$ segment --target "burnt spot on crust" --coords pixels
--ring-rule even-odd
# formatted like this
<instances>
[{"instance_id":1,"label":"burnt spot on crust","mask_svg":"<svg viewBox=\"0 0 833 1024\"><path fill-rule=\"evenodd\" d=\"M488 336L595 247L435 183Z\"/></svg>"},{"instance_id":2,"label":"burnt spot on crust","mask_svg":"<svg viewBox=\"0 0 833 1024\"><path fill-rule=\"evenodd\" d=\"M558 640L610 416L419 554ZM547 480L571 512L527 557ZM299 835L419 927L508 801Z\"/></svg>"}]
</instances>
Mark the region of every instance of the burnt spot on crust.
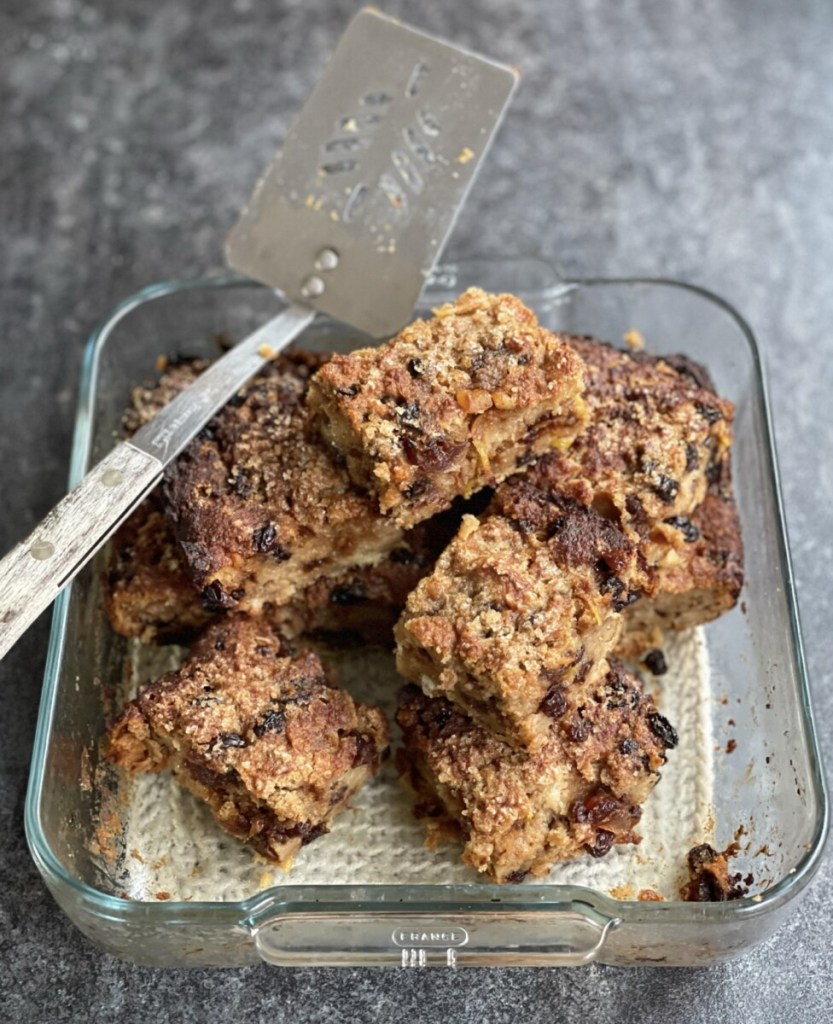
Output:
<instances>
[{"instance_id":1,"label":"burnt spot on crust","mask_svg":"<svg viewBox=\"0 0 833 1024\"><path fill-rule=\"evenodd\" d=\"M224 611L234 608L239 601L244 595L244 590L240 588L235 588L231 592L227 592L219 580L214 580L203 588L202 595L203 606L206 611L215 612Z\"/></svg>"}]
</instances>

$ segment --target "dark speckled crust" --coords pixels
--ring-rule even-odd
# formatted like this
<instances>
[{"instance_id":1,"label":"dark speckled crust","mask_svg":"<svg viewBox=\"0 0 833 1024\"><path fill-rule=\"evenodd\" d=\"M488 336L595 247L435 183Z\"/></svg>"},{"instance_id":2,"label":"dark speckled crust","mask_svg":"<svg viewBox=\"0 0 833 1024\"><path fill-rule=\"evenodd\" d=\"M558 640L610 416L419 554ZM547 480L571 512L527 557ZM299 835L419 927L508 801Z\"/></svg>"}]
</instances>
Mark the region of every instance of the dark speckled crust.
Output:
<instances>
[{"instance_id":1,"label":"dark speckled crust","mask_svg":"<svg viewBox=\"0 0 833 1024\"><path fill-rule=\"evenodd\" d=\"M657 275L695 281L733 300L756 330L766 360L793 563L821 748L833 751L833 689L829 681L829 595L833 548L821 542L833 502L833 479L819 469L818 452L833 451L833 417L826 415L833 378L824 326L833 322L832 139L828 116L833 6L784 0L639 3L468 0L442 5L424 0L388 0L385 11L522 68L522 82L458 222L446 255L535 253L561 265L568 276ZM113 303L153 280L196 275L218 266L223 235L304 98L355 6L338 0L296 5L184 0L168 5L31 0L3 5L2 70L10 91L0 107L3 141L0 333L7 353L0 379L4 429L0 433L1 551L9 550L65 491L76 382L86 333ZM622 970L597 963L578 969L403 970L298 968L284 971L251 960L226 970L141 967L103 954L70 923L41 880L26 847L22 808L52 617L46 614L0 664L0 720L15 723L0 748L0 843L2 1004L20 1022L97 1020L97 1024L144 1024L150 1020L278 1017L291 1011L298 1024L325 1024L337 1010L343 1024L389 1019L446 1020L452 1006L461 1023L585 1024L590 1012L596 1024L819 1023L827 1018L833 994L831 974L833 859L829 853L787 926L741 958L706 969L665 969L654 962Z\"/></svg>"},{"instance_id":2,"label":"dark speckled crust","mask_svg":"<svg viewBox=\"0 0 833 1024\"><path fill-rule=\"evenodd\" d=\"M655 527L646 543L656 575L656 590L652 598L638 601L624 612L624 626L617 650L622 656L633 658L650 649L661 647L665 630L679 631L712 621L733 607L740 597L744 580L743 549L737 506L731 494L715 490L681 523L664 523Z\"/></svg>"},{"instance_id":3,"label":"dark speckled crust","mask_svg":"<svg viewBox=\"0 0 833 1024\"><path fill-rule=\"evenodd\" d=\"M572 693L560 718L551 721L544 743L533 754L518 750L466 716L442 697L428 698L414 685L403 690L397 720L403 731L404 746L397 759L403 778L416 795L416 813L427 826L430 846L450 831L463 837L463 861L497 882L520 882L528 875L541 876L558 862L584 855L604 856L614 844L639 842L635 829L641 814L640 808L658 780L666 749L677 742L673 730L657 728L658 714L652 700L643 693L640 683L615 662L587 694Z\"/></svg>"},{"instance_id":4,"label":"dark speckled crust","mask_svg":"<svg viewBox=\"0 0 833 1024\"><path fill-rule=\"evenodd\" d=\"M670 516L688 513L705 498L710 479L720 471L731 444L732 405L698 383L690 368L679 369L662 359L625 352L592 338L564 336L568 344L582 357L587 368L588 425L551 471L560 492L595 508L605 516L615 516L622 525L637 530Z\"/></svg>"},{"instance_id":5,"label":"dark speckled crust","mask_svg":"<svg viewBox=\"0 0 833 1024\"><path fill-rule=\"evenodd\" d=\"M344 467L326 446L307 436L306 392L309 378L324 359L299 351L275 360L224 408L167 471L165 479L166 510L196 586L202 590L209 609L234 609L257 614L268 604L281 608L299 591L320 577L357 564L372 564L382 559L401 541L403 531L380 517L372 500L352 484ZM197 370L184 363L164 373L159 387L134 391L134 412L125 417L128 430L147 419L170 395L185 386Z\"/></svg>"},{"instance_id":6,"label":"dark speckled crust","mask_svg":"<svg viewBox=\"0 0 833 1024\"><path fill-rule=\"evenodd\" d=\"M288 639L302 638L317 648L338 649L363 644L393 646L393 628L412 589L433 567L435 560L460 523L462 509L455 507L409 530L383 560L373 565L351 566L316 578L284 605L264 604L263 616ZM112 627L120 635L158 644L186 643L226 610L207 600L193 581L186 561L164 512L161 494L157 491L124 523L111 540L108 561L102 582L106 610Z\"/></svg>"},{"instance_id":7,"label":"dark speckled crust","mask_svg":"<svg viewBox=\"0 0 833 1024\"><path fill-rule=\"evenodd\" d=\"M332 819L379 768L390 742L384 714L377 708L356 703L329 681L318 659L310 652L294 654L267 623L236 616L214 623L192 647L181 668L146 686L121 714L110 731L108 757L128 771L158 771L171 767L178 781L208 803L219 824L267 858L287 867L300 846L327 832Z\"/></svg>"},{"instance_id":8,"label":"dark speckled crust","mask_svg":"<svg viewBox=\"0 0 833 1024\"><path fill-rule=\"evenodd\" d=\"M455 495L467 496L502 479L526 461L554 447L567 447L583 423L584 407L580 397L584 387L583 363L561 339L538 324L535 314L514 295L492 295L472 287L452 303L435 310L433 319L413 321L384 346L335 356L311 383L310 404L315 425L344 457L353 480L377 494L381 511L402 525L412 525L449 506Z\"/></svg>"},{"instance_id":9,"label":"dark speckled crust","mask_svg":"<svg viewBox=\"0 0 833 1024\"><path fill-rule=\"evenodd\" d=\"M433 696L444 696L513 746L535 750L546 738L551 720L546 697L553 686L584 688L596 683L621 628L621 611L630 598L627 586L612 568L634 565L634 545L613 525L601 520L593 511L569 502L548 508L554 522L538 532L529 519L514 520L496 513L486 515L482 522L468 515L432 571L412 592L396 629L398 671ZM583 538L583 544L563 543L565 534ZM507 502L506 511L523 509L524 503Z\"/></svg>"}]
</instances>

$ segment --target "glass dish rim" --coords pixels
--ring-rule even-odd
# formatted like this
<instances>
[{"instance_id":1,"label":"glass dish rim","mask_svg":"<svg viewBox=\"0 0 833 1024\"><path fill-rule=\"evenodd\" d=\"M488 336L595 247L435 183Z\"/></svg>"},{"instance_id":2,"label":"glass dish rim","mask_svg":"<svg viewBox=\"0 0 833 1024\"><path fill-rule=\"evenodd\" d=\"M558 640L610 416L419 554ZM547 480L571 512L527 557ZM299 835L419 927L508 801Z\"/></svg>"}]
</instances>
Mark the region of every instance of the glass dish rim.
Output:
<instances>
[{"instance_id":1,"label":"glass dish rim","mask_svg":"<svg viewBox=\"0 0 833 1024\"><path fill-rule=\"evenodd\" d=\"M749 349L758 387L769 476L773 484L775 521L801 704L801 716L811 769L809 783L817 812L813 837L797 866L763 893L727 903L691 904L681 900L647 903L636 900L618 900L594 888L537 882L509 888L490 883L452 884L275 885L242 901L139 901L106 893L73 876L54 855L39 824L39 798L64 646L71 586L59 595L54 609L25 805L25 830L31 855L44 879L57 891L70 890L105 918L126 920L137 913L152 914L160 924L202 919L206 916L251 925L264 914L323 911L336 907L356 913L378 912L421 913L428 909L457 913L508 908L537 913L589 906L617 921L646 916L690 918L695 907L698 916L712 921L763 914L791 900L810 883L823 857L829 826L829 798L822 764L806 666L777 465L766 377L756 339L749 325L728 301L704 287L668 278L641 276L561 278L547 261L533 259L555 283L535 290L541 301L554 301L578 289L615 285L643 285L669 287L693 293L720 307L736 323ZM84 351L68 484L72 488L85 474L92 441L92 403L96 390L99 354L108 336L131 311L155 300L190 291L238 288L271 290L243 276L227 273L188 279L175 279L149 284L118 303L91 333ZM460 259L443 265L447 268L520 261L480 258L473 260Z\"/></svg>"}]
</instances>

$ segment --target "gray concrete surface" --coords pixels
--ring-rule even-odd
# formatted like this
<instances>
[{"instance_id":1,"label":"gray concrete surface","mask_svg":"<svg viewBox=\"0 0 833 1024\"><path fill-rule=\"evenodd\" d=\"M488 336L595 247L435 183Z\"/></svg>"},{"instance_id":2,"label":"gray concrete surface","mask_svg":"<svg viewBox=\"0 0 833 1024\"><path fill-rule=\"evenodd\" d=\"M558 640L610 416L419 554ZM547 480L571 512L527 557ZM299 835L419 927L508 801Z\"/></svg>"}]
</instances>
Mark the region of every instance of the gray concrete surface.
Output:
<instances>
[{"instance_id":1,"label":"gray concrete surface","mask_svg":"<svg viewBox=\"0 0 833 1024\"><path fill-rule=\"evenodd\" d=\"M768 363L788 525L821 741L829 753L833 730L829 637L833 423L833 6L820 0L620 0L514 0L462 0L453 4L392 0L381 6L407 20L518 65L525 75L513 109L454 233L449 254L540 254L558 261L568 273L669 275L704 285L730 298L756 329ZM64 492L81 350L90 328L116 301L151 281L219 269L221 239L357 3L348 0L181 0L142 4L121 0L6 0L0 7L0 227L0 551L5 551L37 522ZM47 614L0 666L0 1019L12 1021L276 1020L317 1021L410 1020L610 1022L829 1020L833 989L829 956L833 935L828 894L833 878L830 858L790 923L742 960L712 970L616 969L403 972L251 969L184 973L141 969L101 954L79 935L51 901L29 857L23 835L22 810L49 625Z\"/></svg>"}]
</instances>

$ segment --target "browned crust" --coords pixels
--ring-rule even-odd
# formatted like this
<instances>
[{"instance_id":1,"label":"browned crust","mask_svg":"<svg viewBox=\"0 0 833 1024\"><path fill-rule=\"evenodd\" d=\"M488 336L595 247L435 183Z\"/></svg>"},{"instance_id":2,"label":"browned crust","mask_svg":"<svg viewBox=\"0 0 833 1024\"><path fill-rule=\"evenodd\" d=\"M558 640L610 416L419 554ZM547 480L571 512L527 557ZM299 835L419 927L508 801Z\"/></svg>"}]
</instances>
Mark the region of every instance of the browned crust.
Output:
<instances>
[{"instance_id":1,"label":"browned crust","mask_svg":"<svg viewBox=\"0 0 833 1024\"><path fill-rule=\"evenodd\" d=\"M626 584L615 573L634 563L634 546L616 527L571 500L558 503L552 497L539 510L550 524L544 528L529 519L513 520L489 513L481 523L469 515L429 576L417 585L396 628L398 669L404 677L421 685L430 696L444 696L511 745L532 749L545 740L551 719L546 697L552 688L593 685L621 629L620 611L630 599ZM508 500L501 508L514 512L525 506Z\"/></svg>"},{"instance_id":2,"label":"browned crust","mask_svg":"<svg viewBox=\"0 0 833 1024\"><path fill-rule=\"evenodd\" d=\"M701 384L710 382L706 374L694 372L695 363L625 352L592 338L564 335L564 340L586 363L588 423L569 451L565 452L551 471L558 476L558 490L639 531L670 516L689 514L705 497L710 483L720 475L731 444L732 404Z\"/></svg>"},{"instance_id":3,"label":"browned crust","mask_svg":"<svg viewBox=\"0 0 833 1024\"><path fill-rule=\"evenodd\" d=\"M359 485L377 491L381 510L401 525L409 525L447 506L455 495L467 495L504 477L536 454L570 442L583 421L583 406L579 397L584 385L582 362L557 336L539 326L533 313L515 297L470 289L453 303L436 310L432 320L416 320L385 345L336 356L316 375L309 393L316 427L345 456L350 474Z\"/></svg>"},{"instance_id":4,"label":"browned crust","mask_svg":"<svg viewBox=\"0 0 833 1024\"><path fill-rule=\"evenodd\" d=\"M158 488L122 525L111 540L107 565L103 578L103 588L106 612L113 629L122 636L139 638L148 643L188 643L213 616L204 607L199 593L192 584L183 555L170 529L163 509L161 492Z\"/></svg>"},{"instance_id":5,"label":"browned crust","mask_svg":"<svg viewBox=\"0 0 833 1024\"><path fill-rule=\"evenodd\" d=\"M351 796L377 771L389 745L389 732L382 712L376 707L360 704L332 685L317 658L311 653L292 654L278 634L264 622L231 615L212 625L193 646L181 668L145 687L110 729L108 757L129 771L156 771L170 767L178 781L208 803L218 823L266 857L285 866L299 847L327 831L334 814L345 807Z\"/></svg>"},{"instance_id":6,"label":"browned crust","mask_svg":"<svg viewBox=\"0 0 833 1024\"><path fill-rule=\"evenodd\" d=\"M623 657L636 657L645 651L662 646L664 631L680 631L713 621L736 605L742 590L744 579L744 564L740 520L736 504L731 494L716 489L687 517L678 517L671 523L663 523L652 531L650 540L651 558L656 567L656 592L651 599L640 600L624 613L624 629L616 650Z\"/></svg>"},{"instance_id":7,"label":"browned crust","mask_svg":"<svg viewBox=\"0 0 833 1024\"><path fill-rule=\"evenodd\" d=\"M337 572L348 566L378 562L401 540L402 531L378 515L373 500L351 482L345 468L325 445L307 436L306 393L310 376L325 358L298 352L278 358L239 392L165 473L166 510L196 586L204 591L205 602L215 610L234 608L257 615L266 603L281 606L320 576ZM125 426L133 430L194 378L204 364L183 364L169 368L155 388L136 389Z\"/></svg>"},{"instance_id":8,"label":"browned crust","mask_svg":"<svg viewBox=\"0 0 833 1024\"><path fill-rule=\"evenodd\" d=\"M528 875L544 875L555 863L586 854L602 857L614 844L639 842L635 827L640 817L640 807L657 781L667 748L676 744L676 735L641 689L639 682L616 664L582 703L560 721L551 723L545 743L534 753L519 751L464 715L444 698L427 698L416 686L404 689L397 718L403 732L404 747L397 760L404 779L417 796L416 814L428 825L430 846L445 835L457 833L464 841L463 861L497 882L518 882Z\"/></svg>"},{"instance_id":9,"label":"browned crust","mask_svg":"<svg viewBox=\"0 0 833 1024\"><path fill-rule=\"evenodd\" d=\"M462 508L455 507L407 531L386 558L376 565L350 566L336 573L321 576L284 605L265 604L260 613L288 639L303 639L314 646L335 649L365 644L393 646L393 628L412 589L427 574L460 522ZM186 563L164 513L160 492L156 492L132 515L114 536L103 581L105 605L111 624L118 634L160 644L190 642L208 622L223 614L223 610L208 610L200 591L193 584Z\"/></svg>"}]
</instances>

